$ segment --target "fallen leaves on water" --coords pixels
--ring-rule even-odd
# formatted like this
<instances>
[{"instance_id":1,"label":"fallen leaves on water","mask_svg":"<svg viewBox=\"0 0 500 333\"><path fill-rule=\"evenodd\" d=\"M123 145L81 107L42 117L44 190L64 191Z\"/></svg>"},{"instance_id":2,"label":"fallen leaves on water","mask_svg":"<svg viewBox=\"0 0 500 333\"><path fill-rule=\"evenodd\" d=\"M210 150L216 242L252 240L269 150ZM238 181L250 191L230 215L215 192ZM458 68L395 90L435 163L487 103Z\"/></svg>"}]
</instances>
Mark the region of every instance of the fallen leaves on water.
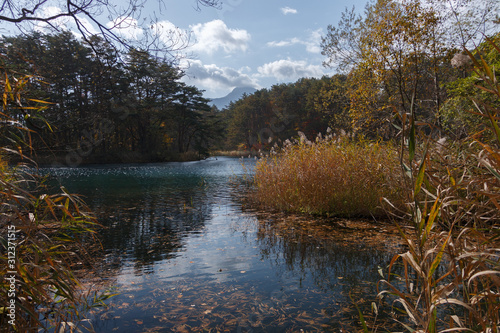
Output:
<instances>
[{"instance_id":1,"label":"fallen leaves on water","mask_svg":"<svg viewBox=\"0 0 500 333\"><path fill-rule=\"evenodd\" d=\"M350 328L357 324L357 312L350 302L345 292L349 289L352 277L337 271L335 275L329 275L339 289L328 293L323 290L311 288L290 289L274 293L267 293L249 283L238 281L235 286L230 282L209 282L202 280L186 280L171 281L162 287L149 285L144 287L144 293L136 296L132 306L126 295L113 301L110 312L119 309L119 315L123 318L130 318L139 313L141 318L131 322L119 321L117 325L141 325L136 331L145 332L170 331L174 332L260 331L270 330L284 332L317 331L331 331L337 327ZM311 220L303 217L294 218L271 215L261 215L259 219L256 241L261 249L283 243L291 250L310 247L326 253L328 249L327 242L333 241L343 246L356 246L361 245L375 249L397 248L400 244L395 230L390 230L388 226L375 226L371 223L364 221L353 222L344 220L332 221ZM363 296L375 289L373 284L358 281L355 297L358 301L371 303ZM239 270L239 274L246 274L246 270ZM217 251L226 251L222 247ZM147 289L151 289L148 296Z\"/></svg>"},{"instance_id":2,"label":"fallen leaves on water","mask_svg":"<svg viewBox=\"0 0 500 333\"><path fill-rule=\"evenodd\" d=\"M332 299L318 298L315 289L301 291L301 298L286 292L267 294L257 293L251 285L243 286L236 286L229 283L205 283L201 281L197 284L190 283L175 282L175 286L171 285L164 288L155 288L149 293L156 298L144 295L132 306L125 302L116 300L109 310L120 309L120 313L123 319L140 313L141 318L133 319L130 325L136 325L138 332L158 332L167 330L173 332L208 332L266 330L285 332L315 331L332 330L332 324L337 326L339 321L348 318L353 318L355 323L355 309L344 301L338 302ZM126 321L116 322L123 327L129 327ZM127 300L126 296L121 300Z\"/></svg>"}]
</instances>

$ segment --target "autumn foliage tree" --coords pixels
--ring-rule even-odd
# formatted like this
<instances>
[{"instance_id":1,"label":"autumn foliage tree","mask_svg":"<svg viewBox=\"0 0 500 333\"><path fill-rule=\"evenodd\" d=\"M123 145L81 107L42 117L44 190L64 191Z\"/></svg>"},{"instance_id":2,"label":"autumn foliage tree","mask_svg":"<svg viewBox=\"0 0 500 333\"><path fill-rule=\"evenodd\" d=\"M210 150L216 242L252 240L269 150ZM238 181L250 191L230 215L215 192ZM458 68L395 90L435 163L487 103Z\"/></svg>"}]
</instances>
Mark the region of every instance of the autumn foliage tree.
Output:
<instances>
[{"instance_id":1,"label":"autumn foliage tree","mask_svg":"<svg viewBox=\"0 0 500 333\"><path fill-rule=\"evenodd\" d=\"M257 150L262 149L269 149L272 145L277 144L289 138L296 136L298 131L303 132L309 138L313 139L320 133L324 134L329 126L333 129L340 130L345 130L350 124L348 120L347 110L348 102L345 95L346 76L340 74L332 77L325 76L320 79L312 78L303 78L293 83L275 85L268 89L262 89L251 95L247 95L232 104L223 112L227 123L227 137L226 148L233 149L239 146Z\"/></svg>"},{"instance_id":2,"label":"autumn foliage tree","mask_svg":"<svg viewBox=\"0 0 500 333\"><path fill-rule=\"evenodd\" d=\"M454 78L454 71L450 62L458 46L451 43L447 34L450 30L449 21L438 9L442 7L418 0L395 1L391 0L379 0L368 5L363 16L356 15L354 10L346 10L337 26L329 26L327 35L322 39L323 54L327 56L326 66L333 67L340 65L345 68L348 76L347 92L350 102L349 113L354 131L359 133L384 137L390 137L394 133L391 125L394 116L413 112L416 121L434 123L441 127L438 112L447 96L447 92L443 85Z\"/></svg>"}]
</instances>

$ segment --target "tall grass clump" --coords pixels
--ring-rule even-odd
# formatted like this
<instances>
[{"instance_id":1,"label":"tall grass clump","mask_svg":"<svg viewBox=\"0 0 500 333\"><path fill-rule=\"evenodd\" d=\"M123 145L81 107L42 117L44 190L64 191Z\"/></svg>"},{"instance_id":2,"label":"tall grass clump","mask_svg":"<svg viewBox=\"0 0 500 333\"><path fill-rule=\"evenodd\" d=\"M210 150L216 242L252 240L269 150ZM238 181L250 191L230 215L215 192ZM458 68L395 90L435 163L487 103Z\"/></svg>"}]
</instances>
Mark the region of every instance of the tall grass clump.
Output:
<instances>
[{"instance_id":1,"label":"tall grass clump","mask_svg":"<svg viewBox=\"0 0 500 333\"><path fill-rule=\"evenodd\" d=\"M92 330L91 324L85 320L85 313L93 306L101 304L108 296L91 290L84 291L75 272L90 262L88 252L90 245L96 244L94 240L96 221L84 204L77 196L67 193L63 188L60 194L51 194L37 175L32 161L20 162L13 161L27 161L22 150L31 149L31 131L28 126L30 116L42 119L37 113L43 110L49 103L27 97L27 87L38 80L32 76L13 73L4 69L0 81L3 92L2 97L2 110L0 114L0 127L2 143L0 150L0 276L0 331L11 332L34 332L47 331L58 332Z\"/></svg>"},{"instance_id":2,"label":"tall grass clump","mask_svg":"<svg viewBox=\"0 0 500 333\"><path fill-rule=\"evenodd\" d=\"M405 140L408 159L404 165L406 179L411 189L407 204L407 220L415 232L410 233L400 228L401 234L407 245L407 252L396 255L390 263L387 276L380 282L380 297L390 304L391 312L403 330L410 332L500 332L500 125L500 85L494 68L490 67L481 55L466 51L475 67L476 87L490 96L483 100L474 99L475 110L470 111L484 119L484 126L479 132L471 133L468 139L455 145L444 145L441 139L437 148L430 137L418 132L412 114L403 120L402 135ZM493 50L500 54L500 48L494 41L487 39ZM397 265L402 266L401 274L394 273Z\"/></svg>"},{"instance_id":3,"label":"tall grass clump","mask_svg":"<svg viewBox=\"0 0 500 333\"><path fill-rule=\"evenodd\" d=\"M74 270L85 268L84 263L89 262L88 246L93 242L95 220L88 212L79 198L64 191L59 194L40 193L43 189L36 177L20 166L10 167L0 158L0 200L3 204L0 208L0 246L2 250L0 257L0 264L3 278L0 282L0 324L6 331L35 332L53 329L58 332L70 327L74 329L83 326L89 328L89 323L84 321L85 312L103 299L89 291L83 291Z\"/></svg>"},{"instance_id":4,"label":"tall grass clump","mask_svg":"<svg viewBox=\"0 0 500 333\"><path fill-rule=\"evenodd\" d=\"M357 217L379 216L386 214L381 208L381 198L386 197L398 203L402 197L397 149L390 143L360 140L356 141L345 135L334 136L329 134L323 139L320 134L315 142L308 141L304 134L299 132L300 138L292 143L288 139L279 151L272 151L270 156L258 160L255 171L256 197L266 207L285 211L332 216Z\"/></svg>"}]
</instances>

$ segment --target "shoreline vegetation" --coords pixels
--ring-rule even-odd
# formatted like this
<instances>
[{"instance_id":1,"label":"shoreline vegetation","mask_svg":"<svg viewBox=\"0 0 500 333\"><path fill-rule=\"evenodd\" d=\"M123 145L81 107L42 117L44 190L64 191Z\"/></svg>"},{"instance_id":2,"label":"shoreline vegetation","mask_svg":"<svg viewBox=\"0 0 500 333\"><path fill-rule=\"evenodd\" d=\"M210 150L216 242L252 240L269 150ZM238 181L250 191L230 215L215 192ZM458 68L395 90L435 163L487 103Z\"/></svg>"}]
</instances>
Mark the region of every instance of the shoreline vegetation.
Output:
<instances>
[{"instance_id":1,"label":"shoreline vegetation","mask_svg":"<svg viewBox=\"0 0 500 333\"><path fill-rule=\"evenodd\" d=\"M75 328L92 331L92 324L84 317L92 308L103 306L106 299L113 294L98 289L95 284L92 288L83 288L81 282L86 274L81 274L94 265L92 253L100 250L98 235L99 225L95 217L81 199L61 188L59 193L54 194L54 189L45 187L42 179L30 172L32 164L18 164L14 167L10 165L8 154L4 151L0 156L0 199L2 203L0 223L2 234L0 241L6 251L1 254L0 261L3 272L0 313L0 327L10 332L9 327L21 332L37 332L41 329L47 330L52 329L57 332Z\"/></svg>"},{"instance_id":2,"label":"shoreline vegetation","mask_svg":"<svg viewBox=\"0 0 500 333\"><path fill-rule=\"evenodd\" d=\"M372 302L372 314L359 314L362 332L382 331L376 319L380 310L393 316L396 331L421 332L479 331L500 332L500 111L500 32L483 39L473 52L448 46L437 12L420 2L379 0L367 6L364 18L346 10L338 27L329 27L321 45L328 64L349 68L349 72L319 79L305 78L291 84L281 84L245 96L222 111L211 108L199 89L182 84L180 68L143 50L131 49L119 56L105 40L95 36L93 49L68 32L1 38L2 91L0 177L0 225L3 250L0 259L3 273L9 272L14 280L0 280L0 327L14 322L17 331L36 332L40 329L59 331L83 321L85 312L111 295L81 294L75 268L85 257L84 241L96 236L97 221L78 197L69 193L49 194L38 178L25 172L22 164L9 162L25 160L31 150L39 152L43 164L46 147L65 152L55 160L63 165L77 166L87 161L132 161L163 161L175 158L207 157L210 151L240 157L271 151L256 164L254 199L268 209L326 216L390 218L405 243L407 252L397 253L381 273L378 298ZM98 59L103 56L110 58L105 64ZM357 52L345 52L346 44ZM53 67L64 60L67 66ZM411 232L399 225L411 225ZM462 34L467 25L458 26Z\"/></svg>"},{"instance_id":3,"label":"shoreline vegetation","mask_svg":"<svg viewBox=\"0 0 500 333\"><path fill-rule=\"evenodd\" d=\"M169 156L161 159L143 156L138 152L130 152L116 153L108 155L93 155L77 159L78 163L73 163L71 158L73 157L68 154L32 157L33 159L39 167L56 167L61 166L72 167L86 165L115 164L126 164L131 163L136 164L174 162L184 162L200 160L206 159L208 155L200 156L199 152L192 151L187 152L169 154Z\"/></svg>"},{"instance_id":4,"label":"shoreline vegetation","mask_svg":"<svg viewBox=\"0 0 500 333\"><path fill-rule=\"evenodd\" d=\"M111 156L90 156L82 159L76 164L74 166L97 165L112 164L140 164L157 163L180 162L200 161L212 157L222 156L239 158L258 157L263 155L263 153L254 151L242 150L232 150L230 151L215 151L202 155L201 156L198 152L192 151L176 154L170 154L168 158L158 159L153 159L141 156L140 153L135 152L125 152L122 154L115 154ZM71 163L68 163L68 154L56 156L39 156L31 159L35 162L37 166L42 168L47 167L71 167ZM22 158L12 158L9 163L15 165L23 160Z\"/></svg>"},{"instance_id":5,"label":"shoreline vegetation","mask_svg":"<svg viewBox=\"0 0 500 333\"><path fill-rule=\"evenodd\" d=\"M404 187L400 174L399 156L397 150L391 142L351 139L345 133L337 135L331 134L329 127L325 139L320 133L314 142L309 141L303 133L299 131L299 138L293 141L287 140L281 149L271 150L270 155L261 159L257 162L255 174L256 198L264 207L285 211L323 216L374 218L387 217L381 205L381 198L388 198L395 206L403 207Z\"/></svg>"},{"instance_id":6,"label":"shoreline vegetation","mask_svg":"<svg viewBox=\"0 0 500 333\"><path fill-rule=\"evenodd\" d=\"M146 50L131 48L118 51L100 36L92 36L91 42L80 40L69 30L51 34L36 32L12 37L2 36L0 40L0 65L5 75L5 90L14 89L5 93L21 93L19 100L13 102L11 106L4 104L5 113L16 126L4 126L0 144L4 147L9 146L22 147L26 156L41 164L58 164L72 167L85 163L114 163L147 162L190 160L206 156L216 142L222 141L223 127L216 110L211 108L202 91L181 81L185 73L173 63ZM19 128L30 133L31 141L27 142L19 132ZM17 80L21 80L21 84L9 87ZM54 62L62 65L53 67Z\"/></svg>"},{"instance_id":7,"label":"shoreline vegetation","mask_svg":"<svg viewBox=\"0 0 500 333\"><path fill-rule=\"evenodd\" d=\"M322 138L320 133L313 143L301 132L293 142L288 141L257 163L254 181L256 189L254 199L263 206L277 210L315 215L347 217L355 216L372 217L383 214L392 219L407 247L407 252L396 254L379 282L378 302L372 303L372 313L363 315L360 310L360 320L364 332L375 332L379 327L375 313L389 310L400 331L433 332L467 331L496 332L500 331L500 131L499 127L500 101L500 87L495 69L488 64L482 54L465 51L474 67L475 87L483 92L482 100L472 97L475 109L472 113L483 118L482 125L466 137L449 142L433 132L428 124L416 122L415 108L399 117L399 144L360 139L354 140L345 135ZM490 49L499 58L500 48L498 40L486 39ZM397 265L405 269L403 276L393 273ZM412 226L412 231L405 230L402 225Z\"/></svg>"},{"instance_id":8,"label":"shoreline vegetation","mask_svg":"<svg viewBox=\"0 0 500 333\"><path fill-rule=\"evenodd\" d=\"M261 152L253 150L218 150L213 152L209 155L214 156L221 156L234 157L241 158L254 157L258 157L262 155Z\"/></svg>"}]
</instances>

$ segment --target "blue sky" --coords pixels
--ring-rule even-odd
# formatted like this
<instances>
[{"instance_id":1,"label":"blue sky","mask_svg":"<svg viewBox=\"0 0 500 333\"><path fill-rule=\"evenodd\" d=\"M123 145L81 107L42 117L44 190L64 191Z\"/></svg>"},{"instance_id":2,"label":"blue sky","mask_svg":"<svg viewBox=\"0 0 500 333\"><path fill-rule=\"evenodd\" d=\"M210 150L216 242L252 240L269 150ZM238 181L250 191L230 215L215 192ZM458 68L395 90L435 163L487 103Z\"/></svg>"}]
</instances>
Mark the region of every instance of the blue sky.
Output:
<instances>
[{"instance_id":1,"label":"blue sky","mask_svg":"<svg viewBox=\"0 0 500 333\"><path fill-rule=\"evenodd\" d=\"M197 11L196 0L110 0L109 6L96 18L107 27L116 26L121 29L113 31L135 43L146 42L146 32L153 32L168 45L172 40L164 37L173 37L180 42L175 46L184 46L180 51L171 53L171 57L177 56L186 75L182 80L205 91L205 97L212 98L226 96L234 87L249 86L257 88L268 88L275 84L293 82L302 77L317 77L334 74L334 70L323 67L322 62L326 59L321 55L320 40L326 33L328 24L336 25L345 9L355 7L358 13L362 14L368 0L342 1L314 0L305 1L263 0L224 0L221 9L204 7ZM446 20L456 21L455 12L451 13L450 8L458 8L470 17L482 18L486 8L490 8L491 16L499 12L500 3L496 0L454 0L443 15ZM114 15L115 21L107 15L107 9L125 8L134 1L139 4L140 17L133 18ZM53 15L60 12L60 0L36 0L43 3L36 12L43 15ZM56 22L52 20L52 25L75 31L77 26L68 19L61 19ZM80 22L92 33L98 32L89 20L83 17ZM20 11L23 6L34 6L35 0L21 0L21 4L17 6ZM9 27L0 24L0 32L9 34ZM43 30L47 27L35 23L33 29ZM88 0L74 0L84 3Z\"/></svg>"},{"instance_id":2,"label":"blue sky","mask_svg":"<svg viewBox=\"0 0 500 333\"><path fill-rule=\"evenodd\" d=\"M286 82L293 82L302 77L320 77L325 74L332 74L332 69L323 68L320 44L321 36L325 35L328 24L336 24L345 8L355 6L359 12L363 12L366 0L351 2L313 0L308 1L244 0L229 0L222 5L222 9L202 8L200 12L193 9L193 2L169 0L159 16L159 20L167 20L179 28L191 31L196 42L185 51L191 51L191 57L180 62L187 67L185 81L206 91L206 97L221 97L237 86L252 86L256 88L267 88L277 83Z\"/></svg>"},{"instance_id":3,"label":"blue sky","mask_svg":"<svg viewBox=\"0 0 500 333\"><path fill-rule=\"evenodd\" d=\"M263 0L228 0L224 2L221 9L203 8L199 11L194 10L195 0L165 0L164 10L158 11L158 19L166 24L191 32L194 43L184 51L192 56L181 61L186 69L185 81L205 91L205 96L211 98L224 96L237 86L252 86L256 88L268 88L274 84L293 82L302 77L317 77L334 74L334 70L321 66L326 57L321 55L320 38L326 35L328 24L337 25L343 11L354 6L358 14L362 14L368 0L342 1L312 0L305 1ZM451 15L451 8L480 19L486 13L485 8L491 8L490 16L498 12L499 5L498 0L456 0L451 2L452 6L448 9L448 1L444 5L443 21L445 26L456 20L455 14Z\"/></svg>"},{"instance_id":4,"label":"blue sky","mask_svg":"<svg viewBox=\"0 0 500 333\"><path fill-rule=\"evenodd\" d=\"M141 19L121 16L120 30L114 30L122 36L139 43L145 40L145 30L159 31L161 36L174 36L185 42L190 35L188 46L175 54L181 57L180 65L185 69L186 75L182 80L205 91L205 97L212 98L224 96L234 88L240 86L251 86L257 88L270 88L273 84L293 82L302 77L320 77L325 74L330 76L334 72L322 66L324 58L321 54L320 44L321 36L325 36L328 24L336 24L345 8L354 6L359 13L363 12L367 0L343 1L311 0L307 1L259 0L224 0L221 9L202 7L197 11L195 0L146 0L140 9ZM37 12L47 16L60 13L59 0L45 0ZM68 19L52 21L53 25L74 31L77 36L75 23ZM105 10L98 18L101 23L111 27L115 21L110 21ZM131 0L111 0L111 8L118 9L120 5L125 7ZM92 33L98 31L87 18L81 18L81 22ZM0 24L1 34L11 34L10 28ZM47 25L35 24L32 28L46 32ZM150 18L155 17L156 25Z\"/></svg>"}]
</instances>

